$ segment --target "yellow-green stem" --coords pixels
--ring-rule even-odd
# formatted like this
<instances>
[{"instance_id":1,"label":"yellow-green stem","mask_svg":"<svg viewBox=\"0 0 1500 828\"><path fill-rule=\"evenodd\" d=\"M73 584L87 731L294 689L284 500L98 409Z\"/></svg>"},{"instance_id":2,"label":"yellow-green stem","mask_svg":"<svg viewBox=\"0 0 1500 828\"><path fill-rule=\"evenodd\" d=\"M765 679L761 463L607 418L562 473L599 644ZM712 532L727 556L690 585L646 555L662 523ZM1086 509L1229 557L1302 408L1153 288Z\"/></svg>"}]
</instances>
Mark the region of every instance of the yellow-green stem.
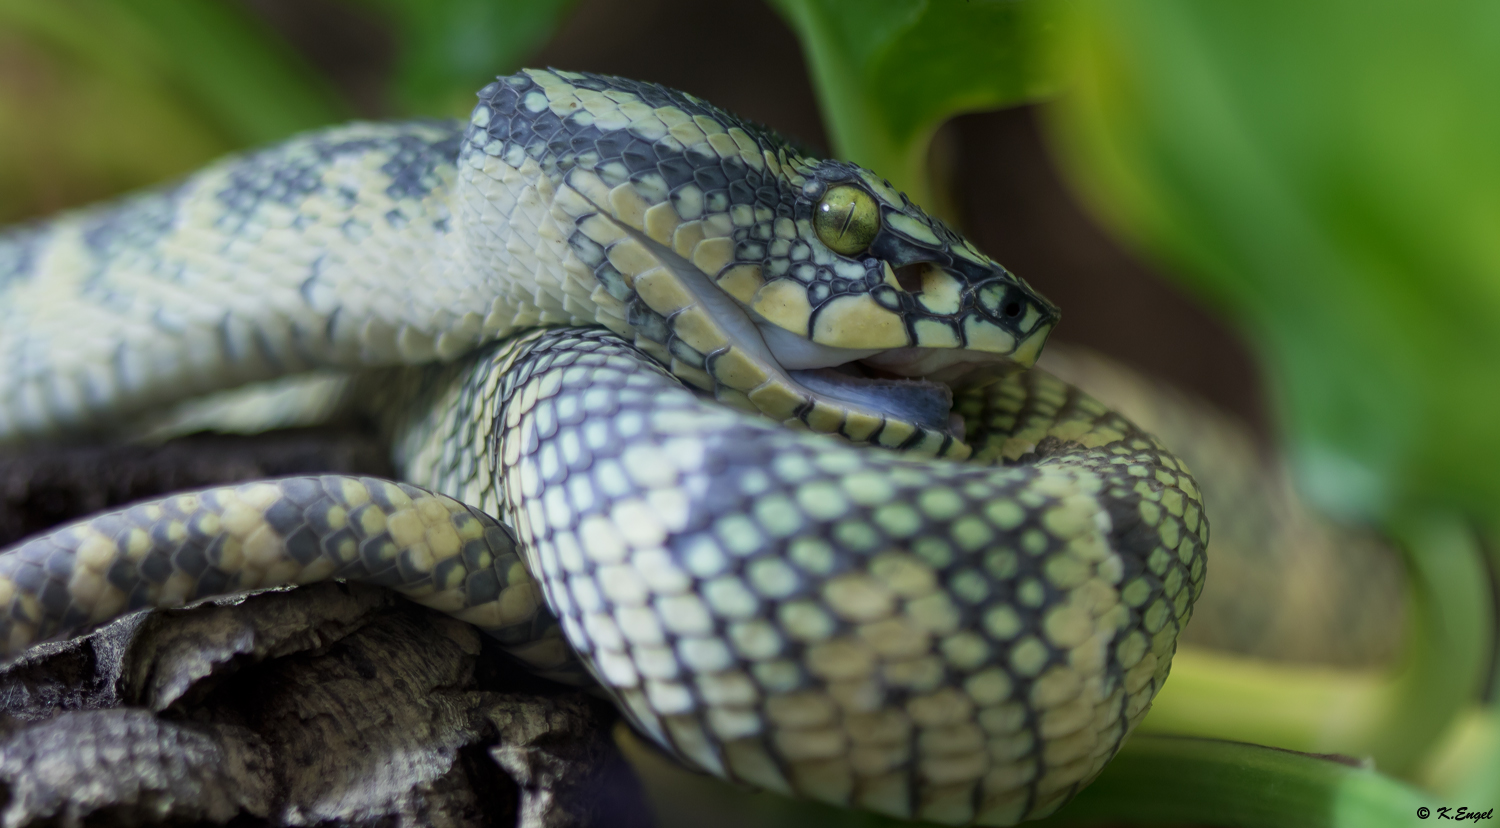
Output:
<instances>
[{"instance_id":1,"label":"yellow-green stem","mask_svg":"<svg viewBox=\"0 0 1500 828\"><path fill-rule=\"evenodd\" d=\"M1391 675L1264 662L1185 648L1174 661L1173 673L1141 728L1143 733L1176 733L1241 740L1297 750L1340 753L1373 758L1380 769L1408 777L1478 692L1491 643L1493 614L1486 570L1472 530L1459 519L1428 516L1400 521L1391 530L1404 550L1411 590L1409 627L1399 668Z\"/></svg>"}]
</instances>

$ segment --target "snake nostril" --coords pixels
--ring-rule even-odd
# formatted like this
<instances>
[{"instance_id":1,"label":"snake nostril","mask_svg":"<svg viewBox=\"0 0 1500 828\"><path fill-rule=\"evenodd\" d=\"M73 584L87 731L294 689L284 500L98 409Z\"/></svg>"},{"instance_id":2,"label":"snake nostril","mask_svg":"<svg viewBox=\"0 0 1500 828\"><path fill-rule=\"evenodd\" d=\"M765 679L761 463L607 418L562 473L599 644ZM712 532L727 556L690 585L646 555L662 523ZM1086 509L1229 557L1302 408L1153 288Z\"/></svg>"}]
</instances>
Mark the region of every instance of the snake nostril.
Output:
<instances>
[{"instance_id":1,"label":"snake nostril","mask_svg":"<svg viewBox=\"0 0 1500 828\"><path fill-rule=\"evenodd\" d=\"M1022 307L1020 302L1013 300L1003 305L1003 314L1008 318L1015 318L1021 315L1022 311Z\"/></svg>"},{"instance_id":2,"label":"snake nostril","mask_svg":"<svg viewBox=\"0 0 1500 828\"><path fill-rule=\"evenodd\" d=\"M921 293L923 288L923 274L927 267L927 263L913 263L900 266L894 269L895 277L898 284L903 290L912 293Z\"/></svg>"}]
</instances>

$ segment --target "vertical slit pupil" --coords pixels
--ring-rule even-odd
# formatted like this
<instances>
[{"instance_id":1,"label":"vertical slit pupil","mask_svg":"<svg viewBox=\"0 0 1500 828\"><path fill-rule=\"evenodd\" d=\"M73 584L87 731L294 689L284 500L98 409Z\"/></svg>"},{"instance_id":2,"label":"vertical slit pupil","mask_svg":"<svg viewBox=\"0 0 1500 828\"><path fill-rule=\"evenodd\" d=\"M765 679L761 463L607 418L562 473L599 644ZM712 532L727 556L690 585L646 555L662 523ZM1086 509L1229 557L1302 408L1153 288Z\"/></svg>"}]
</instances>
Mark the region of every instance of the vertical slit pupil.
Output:
<instances>
[{"instance_id":1,"label":"vertical slit pupil","mask_svg":"<svg viewBox=\"0 0 1500 828\"><path fill-rule=\"evenodd\" d=\"M855 215L855 205L852 202L844 207L844 215L842 223L838 226L838 235L840 239L844 239L848 237L849 230L854 221Z\"/></svg>"}]
</instances>

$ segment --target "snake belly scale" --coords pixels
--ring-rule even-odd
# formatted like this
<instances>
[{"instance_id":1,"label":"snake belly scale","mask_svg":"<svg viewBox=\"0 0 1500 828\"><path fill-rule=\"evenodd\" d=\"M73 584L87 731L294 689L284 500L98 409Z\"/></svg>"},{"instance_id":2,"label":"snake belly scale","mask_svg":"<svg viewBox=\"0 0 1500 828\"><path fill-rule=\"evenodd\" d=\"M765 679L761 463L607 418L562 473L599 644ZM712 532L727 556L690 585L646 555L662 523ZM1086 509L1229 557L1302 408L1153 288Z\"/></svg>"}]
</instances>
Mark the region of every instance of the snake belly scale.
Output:
<instances>
[{"instance_id":1,"label":"snake belly scale","mask_svg":"<svg viewBox=\"0 0 1500 828\"><path fill-rule=\"evenodd\" d=\"M211 391L319 367L354 371L358 399L389 427L402 482L336 476L271 480L171 496L66 526L0 553L0 642L9 653L129 611L262 587L335 578L369 580L482 627L526 665L558 679L595 679L641 732L691 766L760 788L908 818L1001 826L1051 813L1104 768L1160 688L1204 577L1208 524L1191 474L1149 434L1031 365L1059 314L1045 299L868 171L844 162L811 160L779 138L686 94L623 79L531 69L485 87L470 122L342 126L218 164L169 188L0 234L0 442L65 438Z\"/></svg>"}]
</instances>

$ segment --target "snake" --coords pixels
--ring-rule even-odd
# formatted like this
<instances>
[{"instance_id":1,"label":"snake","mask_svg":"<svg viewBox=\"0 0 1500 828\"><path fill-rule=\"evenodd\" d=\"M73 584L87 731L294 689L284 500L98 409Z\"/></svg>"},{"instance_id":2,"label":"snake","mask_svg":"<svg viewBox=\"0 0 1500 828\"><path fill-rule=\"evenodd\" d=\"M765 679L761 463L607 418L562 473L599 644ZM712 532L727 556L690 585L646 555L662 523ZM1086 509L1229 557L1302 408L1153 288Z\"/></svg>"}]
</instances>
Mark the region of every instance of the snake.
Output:
<instances>
[{"instance_id":1,"label":"snake","mask_svg":"<svg viewBox=\"0 0 1500 828\"><path fill-rule=\"evenodd\" d=\"M371 582L480 627L526 668L559 680L595 683L641 734L688 766L758 789L904 818L948 824L1006 825L1051 814L1104 769L1160 689L1205 577L1208 523L1193 475L1159 440L1079 390L1032 366L1060 313L1048 300L870 170L827 159L689 94L634 80L555 70L524 70L484 86L468 122L349 123L223 160L175 183L0 233L0 444L108 436L111 426L214 391L326 369L348 372L389 434L399 480L333 475L264 480L176 494L96 515L24 541L0 554L0 650L10 656L135 610L329 578Z\"/></svg>"}]
</instances>

